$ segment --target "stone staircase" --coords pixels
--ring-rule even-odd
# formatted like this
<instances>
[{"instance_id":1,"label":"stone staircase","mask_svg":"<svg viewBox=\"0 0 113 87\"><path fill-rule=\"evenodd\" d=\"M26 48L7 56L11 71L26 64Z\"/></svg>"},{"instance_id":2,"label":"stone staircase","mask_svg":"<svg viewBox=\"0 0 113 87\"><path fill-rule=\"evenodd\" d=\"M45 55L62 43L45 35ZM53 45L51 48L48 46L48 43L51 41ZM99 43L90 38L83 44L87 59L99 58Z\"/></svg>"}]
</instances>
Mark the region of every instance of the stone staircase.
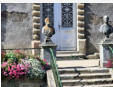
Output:
<instances>
[{"instance_id":1,"label":"stone staircase","mask_svg":"<svg viewBox=\"0 0 113 87\"><path fill-rule=\"evenodd\" d=\"M63 86L64 87L113 87L113 79L111 74L110 69L96 67L84 68L76 68L72 67L74 68L60 68L59 71L61 79Z\"/></svg>"},{"instance_id":2,"label":"stone staircase","mask_svg":"<svg viewBox=\"0 0 113 87\"><path fill-rule=\"evenodd\" d=\"M57 62L59 70L59 72L63 86L64 87L113 87L113 76L112 76L113 74L112 69L102 68L100 68L99 63L100 63L100 59L92 57L94 58L92 59L85 59L85 56L81 54L75 53L68 51L70 52L65 53L61 52L58 53L57 51Z\"/></svg>"},{"instance_id":3,"label":"stone staircase","mask_svg":"<svg viewBox=\"0 0 113 87\"><path fill-rule=\"evenodd\" d=\"M84 58L86 56L83 54L79 54L78 52L72 51L57 51L56 54L57 60L63 61L61 60L74 60Z\"/></svg>"}]
</instances>

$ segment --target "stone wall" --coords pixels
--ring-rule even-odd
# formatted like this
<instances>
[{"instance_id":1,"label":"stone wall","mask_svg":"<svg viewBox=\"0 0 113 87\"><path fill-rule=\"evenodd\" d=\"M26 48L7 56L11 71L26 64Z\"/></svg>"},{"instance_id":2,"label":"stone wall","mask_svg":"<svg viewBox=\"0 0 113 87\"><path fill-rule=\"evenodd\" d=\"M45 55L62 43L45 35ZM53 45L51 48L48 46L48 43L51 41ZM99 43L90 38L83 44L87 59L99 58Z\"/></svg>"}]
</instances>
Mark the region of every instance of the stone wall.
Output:
<instances>
[{"instance_id":1,"label":"stone wall","mask_svg":"<svg viewBox=\"0 0 113 87\"><path fill-rule=\"evenodd\" d=\"M86 3L85 6L85 28L86 32L87 44L87 49L86 47L87 51L87 54L92 54L96 52L99 52L99 47L98 43L99 43L104 39L104 35L98 31L100 30L99 29L101 25L103 22L102 18L104 15L108 15L110 17L110 21L113 21L113 3ZM113 22L111 22L111 23L113 27Z\"/></svg>"},{"instance_id":2,"label":"stone wall","mask_svg":"<svg viewBox=\"0 0 113 87\"><path fill-rule=\"evenodd\" d=\"M1 8L1 34L2 48L18 48L31 47L32 33L32 4L18 3L2 3Z\"/></svg>"},{"instance_id":3,"label":"stone wall","mask_svg":"<svg viewBox=\"0 0 113 87\"><path fill-rule=\"evenodd\" d=\"M2 7L1 9L2 13L1 22L1 33L2 47L6 48L27 47L31 47L32 35L32 4L18 3L7 3L9 4L2 3ZM102 18L104 15L108 15L110 17L110 21L113 21L113 4L111 3L86 3L85 6L85 28L86 32L85 36L87 40L87 44L86 51L87 49L87 54L92 54L96 52L99 52L99 48L98 44L104 37L104 35L99 32L99 28L103 21L102 22ZM110 23L113 25L113 22ZM36 8L39 9L39 7Z\"/></svg>"},{"instance_id":4,"label":"stone wall","mask_svg":"<svg viewBox=\"0 0 113 87\"><path fill-rule=\"evenodd\" d=\"M25 78L27 79L22 78L24 79L20 79L13 81L15 80L11 80L3 79L5 80L2 79L1 83L1 87L47 87L47 85L45 81L43 80L32 80Z\"/></svg>"}]
</instances>

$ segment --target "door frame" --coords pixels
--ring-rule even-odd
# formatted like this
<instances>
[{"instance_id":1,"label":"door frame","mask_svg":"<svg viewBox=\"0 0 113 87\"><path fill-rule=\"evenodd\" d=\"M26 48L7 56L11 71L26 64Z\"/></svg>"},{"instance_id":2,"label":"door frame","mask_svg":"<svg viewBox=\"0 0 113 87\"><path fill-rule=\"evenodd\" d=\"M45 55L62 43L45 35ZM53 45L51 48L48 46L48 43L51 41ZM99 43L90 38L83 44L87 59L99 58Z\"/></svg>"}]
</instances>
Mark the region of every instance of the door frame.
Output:
<instances>
[{"instance_id":1,"label":"door frame","mask_svg":"<svg viewBox=\"0 0 113 87\"><path fill-rule=\"evenodd\" d=\"M83 3L77 3L77 51L78 53L86 55L86 43L85 32L84 34L85 30L85 28L84 24L85 26L84 19L84 12L85 4ZM35 17L39 17L41 19L41 14L40 16L42 8L40 7L43 5L39 4L38 3L37 8L40 8L38 9L33 9L32 12L32 16L33 14L32 19L35 15ZM42 25L40 25L40 31L38 31L37 35L39 35L40 37ZM39 41L38 45L40 42L41 38L37 39L33 39L32 43L34 41ZM35 11L39 11L37 13L38 14L40 15L36 15L36 13ZM32 24L34 25L35 24L34 20ZM35 35L33 31L33 35L37 36L36 35L36 33ZM41 20L40 21L39 23L41 24ZM34 26L31 28L34 29ZM32 8L34 5L33 3ZM37 29L39 29L38 27Z\"/></svg>"}]
</instances>

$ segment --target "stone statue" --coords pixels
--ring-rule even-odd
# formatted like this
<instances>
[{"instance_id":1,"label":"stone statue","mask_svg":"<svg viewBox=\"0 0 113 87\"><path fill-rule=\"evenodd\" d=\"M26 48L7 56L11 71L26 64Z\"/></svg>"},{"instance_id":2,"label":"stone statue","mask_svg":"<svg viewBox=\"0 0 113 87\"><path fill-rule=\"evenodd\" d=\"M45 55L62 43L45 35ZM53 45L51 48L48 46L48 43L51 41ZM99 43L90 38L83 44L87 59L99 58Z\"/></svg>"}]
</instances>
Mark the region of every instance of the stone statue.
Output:
<instances>
[{"instance_id":1,"label":"stone statue","mask_svg":"<svg viewBox=\"0 0 113 87\"><path fill-rule=\"evenodd\" d=\"M100 30L100 32L104 33L107 38L109 38L109 35L113 32L113 28L109 23L109 17L105 15L103 18L104 23L105 24L101 25Z\"/></svg>"},{"instance_id":2,"label":"stone statue","mask_svg":"<svg viewBox=\"0 0 113 87\"><path fill-rule=\"evenodd\" d=\"M46 44L47 43L51 43L52 42L51 38L55 33L55 29L51 26L50 25L50 21L48 17L46 18L45 19L45 24L43 28L42 29L42 34L44 34L45 35L44 40L43 44L44 42Z\"/></svg>"}]
</instances>

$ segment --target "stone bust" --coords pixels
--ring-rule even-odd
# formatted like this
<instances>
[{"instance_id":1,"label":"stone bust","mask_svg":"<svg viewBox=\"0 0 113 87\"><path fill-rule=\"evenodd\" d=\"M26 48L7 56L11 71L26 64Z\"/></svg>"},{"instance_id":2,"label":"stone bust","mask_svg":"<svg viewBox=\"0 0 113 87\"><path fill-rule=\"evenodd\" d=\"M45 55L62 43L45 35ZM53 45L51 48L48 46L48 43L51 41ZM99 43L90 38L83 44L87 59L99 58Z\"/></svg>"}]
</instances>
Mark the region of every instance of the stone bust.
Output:
<instances>
[{"instance_id":1,"label":"stone bust","mask_svg":"<svg viewBox=\"0 0 113 87\"><path fill-rule=\"evenodd\" d=\"M108 38L109 38L109 35L113 32L113 28L109 23L109 17L105 15L103 18L104 24L102 25L101 26L99 30L101 32Z\"/></svg>"},{"instance_id":2,"label":"stone bust","mask_svg":"<svg viewBox=\"0 0 113 87\"><path fill-rule=\"evenodd\" d=\"M51 38L55 33L55 29L51 26L50 25L50 21L48 17L46 18L45 19L45 24L43 28L42 29L42 33L45 37L44 38L44 42L42 43L51 43L52 42Z\"/></svg>"}]
</instances>

